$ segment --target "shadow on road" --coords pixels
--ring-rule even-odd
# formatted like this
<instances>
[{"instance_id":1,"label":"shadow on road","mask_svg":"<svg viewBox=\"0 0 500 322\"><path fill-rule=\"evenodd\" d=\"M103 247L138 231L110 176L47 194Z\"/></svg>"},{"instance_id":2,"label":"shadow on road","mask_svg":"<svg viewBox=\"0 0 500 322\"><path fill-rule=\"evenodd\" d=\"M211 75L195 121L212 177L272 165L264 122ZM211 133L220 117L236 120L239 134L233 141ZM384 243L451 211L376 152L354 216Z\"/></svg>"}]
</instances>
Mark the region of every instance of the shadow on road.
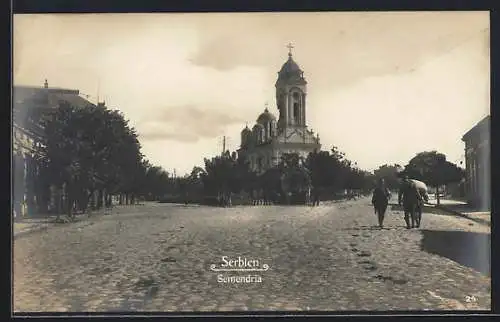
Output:
<instances>
[{"instance_id":1,"label":"shadow on road","mask_svg":"<svg viewBox=\"0 0 500 322\"><path fill-rule=\"evenodd\" d=\"M444 231L422 230L423 237L421 247L423 251L448 258L458 263L471 268L485 275L490 276L491 268L490 254L491 254L491 234L482 233L459 231Z\"/></svg>"},{"instance_id":2,"label":"shadow on road","mask_svg":"<svg viewBox=\"0 0 500 322\"><path fill-rule=\"evenodd\" d=\"M390 230L401 229L405 228L404 225L395 226L393 225L389 226L385 226L382 228L381 228L377 225L373 225L371 226L366 226L352 227L340 229L342 231L371 231Z\"/></svg>"},{"instance_id":3,"label":"shadow on road","mask_svg":"<svg viewBox=\"0 0 500 322\"><path fill-rule=\"evenodd\" d=\"M403 207L396 203L389 203L390 209L393 211L403 211Z\"/></svg>"}]
</instances>

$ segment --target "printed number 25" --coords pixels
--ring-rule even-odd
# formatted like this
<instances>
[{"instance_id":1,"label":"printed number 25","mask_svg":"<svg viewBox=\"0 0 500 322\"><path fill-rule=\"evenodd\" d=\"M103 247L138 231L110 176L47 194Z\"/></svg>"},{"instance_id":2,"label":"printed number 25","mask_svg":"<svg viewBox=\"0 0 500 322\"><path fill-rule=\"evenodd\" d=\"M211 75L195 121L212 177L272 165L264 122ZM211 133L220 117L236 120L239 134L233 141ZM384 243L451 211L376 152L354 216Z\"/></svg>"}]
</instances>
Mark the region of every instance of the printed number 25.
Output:
<instances>
[{"instance_id":1,"label":"printed number 25","mask_svg":"<svg viewBox=\"0 0 500 322\"><path fill-rule=\"evenodd\" d=\"M467 296L466 295L465 300L467 303L476 302L477 300L475 296Z\"/></svg>"}]
</instances>

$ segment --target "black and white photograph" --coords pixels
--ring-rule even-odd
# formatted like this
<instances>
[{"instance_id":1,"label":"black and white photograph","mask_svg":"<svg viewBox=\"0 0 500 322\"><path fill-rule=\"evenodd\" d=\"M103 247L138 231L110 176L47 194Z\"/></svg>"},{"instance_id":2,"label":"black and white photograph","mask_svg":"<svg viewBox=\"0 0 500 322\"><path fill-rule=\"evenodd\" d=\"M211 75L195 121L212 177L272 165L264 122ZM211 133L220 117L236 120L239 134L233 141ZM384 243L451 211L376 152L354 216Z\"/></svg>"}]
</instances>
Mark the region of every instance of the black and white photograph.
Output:
<instances>
[{"instance_id":1,"label":"black and white photograph","mask_svg":"<svg viewBox=\"0 0 500 322\"><path fill-rule=\"evenodd\" d=\"M491 307L490 18L488 11L355 11L349 12L306 12L14 14L12 20L12 311L19 314L34 312L100 313L191 312L250 312L489 311Z\"/></svg>"}]
</instances>

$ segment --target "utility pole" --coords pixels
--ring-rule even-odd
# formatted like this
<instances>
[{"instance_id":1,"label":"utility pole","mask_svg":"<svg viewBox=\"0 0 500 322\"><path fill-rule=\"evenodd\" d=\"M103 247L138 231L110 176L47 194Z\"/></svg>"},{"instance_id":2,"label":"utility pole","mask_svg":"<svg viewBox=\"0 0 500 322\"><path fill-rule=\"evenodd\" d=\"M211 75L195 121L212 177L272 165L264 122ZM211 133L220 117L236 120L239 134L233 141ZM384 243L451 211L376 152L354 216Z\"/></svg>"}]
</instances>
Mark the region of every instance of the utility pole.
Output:
<instances>
[{"instance_id":1,"label":"utility pole","mask_svg":"<svg viewBox=\"0 0 500 322\"><path fill-rule=\"evenodd\" d=\"M100 87L100 78L98 78L97 91L97 105L99 105L100 101L99 102Z\"/></svg>"},{"instance_id":2,"label":"utility pole","mask_svg":"<svg viewBox=\"0 0 500 322\"><path fill-rule=\"evenodd\" d=\"M227 137L223 136L223 148L222 152L223 156L226 150L225 146L226 148L226 138Z\"/></svg>"},{"instance_id":3,"label":"utility pole","mask_svg":"<svg viewBox=\"0 0 500 322\"><path fill-rule=\"evenodd\" d=\"M176 195L178 194L178 184L176 176L176 170L174 167L173 176L173 194Z\"/></svg>"}]
</instances>

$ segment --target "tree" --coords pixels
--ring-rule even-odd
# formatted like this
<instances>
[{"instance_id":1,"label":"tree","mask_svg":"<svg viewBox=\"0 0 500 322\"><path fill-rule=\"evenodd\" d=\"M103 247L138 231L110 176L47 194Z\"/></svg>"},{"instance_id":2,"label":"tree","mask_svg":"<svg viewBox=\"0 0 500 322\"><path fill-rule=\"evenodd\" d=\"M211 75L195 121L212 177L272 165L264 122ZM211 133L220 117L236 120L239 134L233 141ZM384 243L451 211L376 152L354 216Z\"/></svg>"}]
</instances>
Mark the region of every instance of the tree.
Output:
<instances>
[{"instance_id":1,"label":"tree","mask_svg":"<svg viewBox=\"0 0 500 322\"><path fill-rule=\"evenodd\" d=\"M334 190L344 189L349 188L349 177L351 172L351 168L352 162L345 157L345 153L340 151L336 146L333 146L331 150L331 155L333 167L333 172L332 176L334 177L334 181L332 186Z\"/></svg>"},{"instance_id":2,"label":"tree","mask_svg":"<svg viewBox=\"0 0 500 322\"><path fill-rule=\"evenodd\" d=\"M390 164L384 164L374 171L374 178L375 180L384 179L386 186L390 189L398 189L399 185L399 181L398 174L402 171L402 167L398 164L388 165Z\"/></svg>"},{"instance_id":3,"label":"tree","mask_svg":"<svg viewBox=\"0 0 500 322\"><path fill-rule=\"evenodd\" d=\"M203 193L203 183L202 179L204 174L206 174L204 169L200 167L196 166L195 165L189 175L186 179L186 194L193 197L194 196L198 197L202 195Z\"/></svg>"},{"instance_id":4,"label":"tree","mask_svg":"<svg viewBox=\"0 0 500 322\"><path fill-rule=\"evenodd\" d=\"M299 195L305 192L311 183L308 169L301 163L301 159L299 155L295 153L286 153L282 155L278 168L281 174L281 187L286 196L288 192L292 193L292 197L295 198Z\"/></svg>"},{"instance_id":5,"label":"tree","mask_svg":"<svg viewBox=\"0 0 500 322\"><path fill-rule=\"evenodd\" d=\"M404 173L410 177L424 182L430 186L438 189L442 186L450 183L459 182L464 176L464 170L452 163L446 160L446 156L443 154L436 151L428 151L424 152L421 152L411 159L407 165L405 166ZM437 196L437 203L440 203L439 193Z\"/></svg>"},{"instance_id":6,"label":"tree","mask_svg":"<svg viewBox=\"0 0 500 322\"><path fill-rule=\"evenodd\" d=\"M305 163L306 167L309 171L311 178L311 183L313 187L320 188L328 188L332 186L335 180L335 174L336 166L335 161L332 157L328 151L316 151L310 153L306 159Z\"/></svg>"},{"instance_id":7,"label":"tree","mask_svg":"<svg viewBox=\"0 0 500 322\"><path fill-rule=\"evenodd\" d=\"M372 182L372 175L353 166L351 161L346 158L345 153L340 151L337 147L333 146L331 151L316 151L309 154L306 160L305 164L311 176L311 180L313 187L321 189L328 189L332 191L338 191L342 189L354 189L363 190L370 189Z\"/></svg>"},{"instance_id":8,"label":"tree","mask_svg":"<svg viewBox=\"0 0 500 322\"><path fill-rule=\"evenodd\" d=\"M73 207L75 203L85 211L89 200L95 191L99 192L98 207L102 199L109 199L108 193L127 193L134 193L143 172L140 146L135 129L128 127L128 122L120 112L110 110L102 106L78 108L62 102L51 119L47 120L45 126L46 143L43 151L47 158L47 164L46 171L51 174L44 176L50 178L51 184L65 188L67 195L67 205L66 210L69 217L73 216Z\"/></svg>"},{"instance_id":9,"label":"tree","mask_svg":"<svg viewBox=\"0 0 500 322\"><path fill-rule=\"evenodd\" d=\"M205 158L205 172L202 177L205 193L209 195L214 193L218 196L222 194L226 194L230 192L233 192L238 189L238 181L237 168L238 170L237 160L234 155L232 157L228 150L223 155L214 157L215 158L209 159Z\"/></svg>"},{"instance_id":10,"label":"tree","mask_svg":"<svg viewBox=\"0 0 500 322\"><path fill-rule=\"evenodd\" d=\"M158 200L162 197L168 192L172 192L176 189L174 188L175 183L173 179L169 177L169 173L159 166L149 166L146 170L144 182L143 192L142 193L146 196L148 200Z\"/></svg>"}]
</instances>

